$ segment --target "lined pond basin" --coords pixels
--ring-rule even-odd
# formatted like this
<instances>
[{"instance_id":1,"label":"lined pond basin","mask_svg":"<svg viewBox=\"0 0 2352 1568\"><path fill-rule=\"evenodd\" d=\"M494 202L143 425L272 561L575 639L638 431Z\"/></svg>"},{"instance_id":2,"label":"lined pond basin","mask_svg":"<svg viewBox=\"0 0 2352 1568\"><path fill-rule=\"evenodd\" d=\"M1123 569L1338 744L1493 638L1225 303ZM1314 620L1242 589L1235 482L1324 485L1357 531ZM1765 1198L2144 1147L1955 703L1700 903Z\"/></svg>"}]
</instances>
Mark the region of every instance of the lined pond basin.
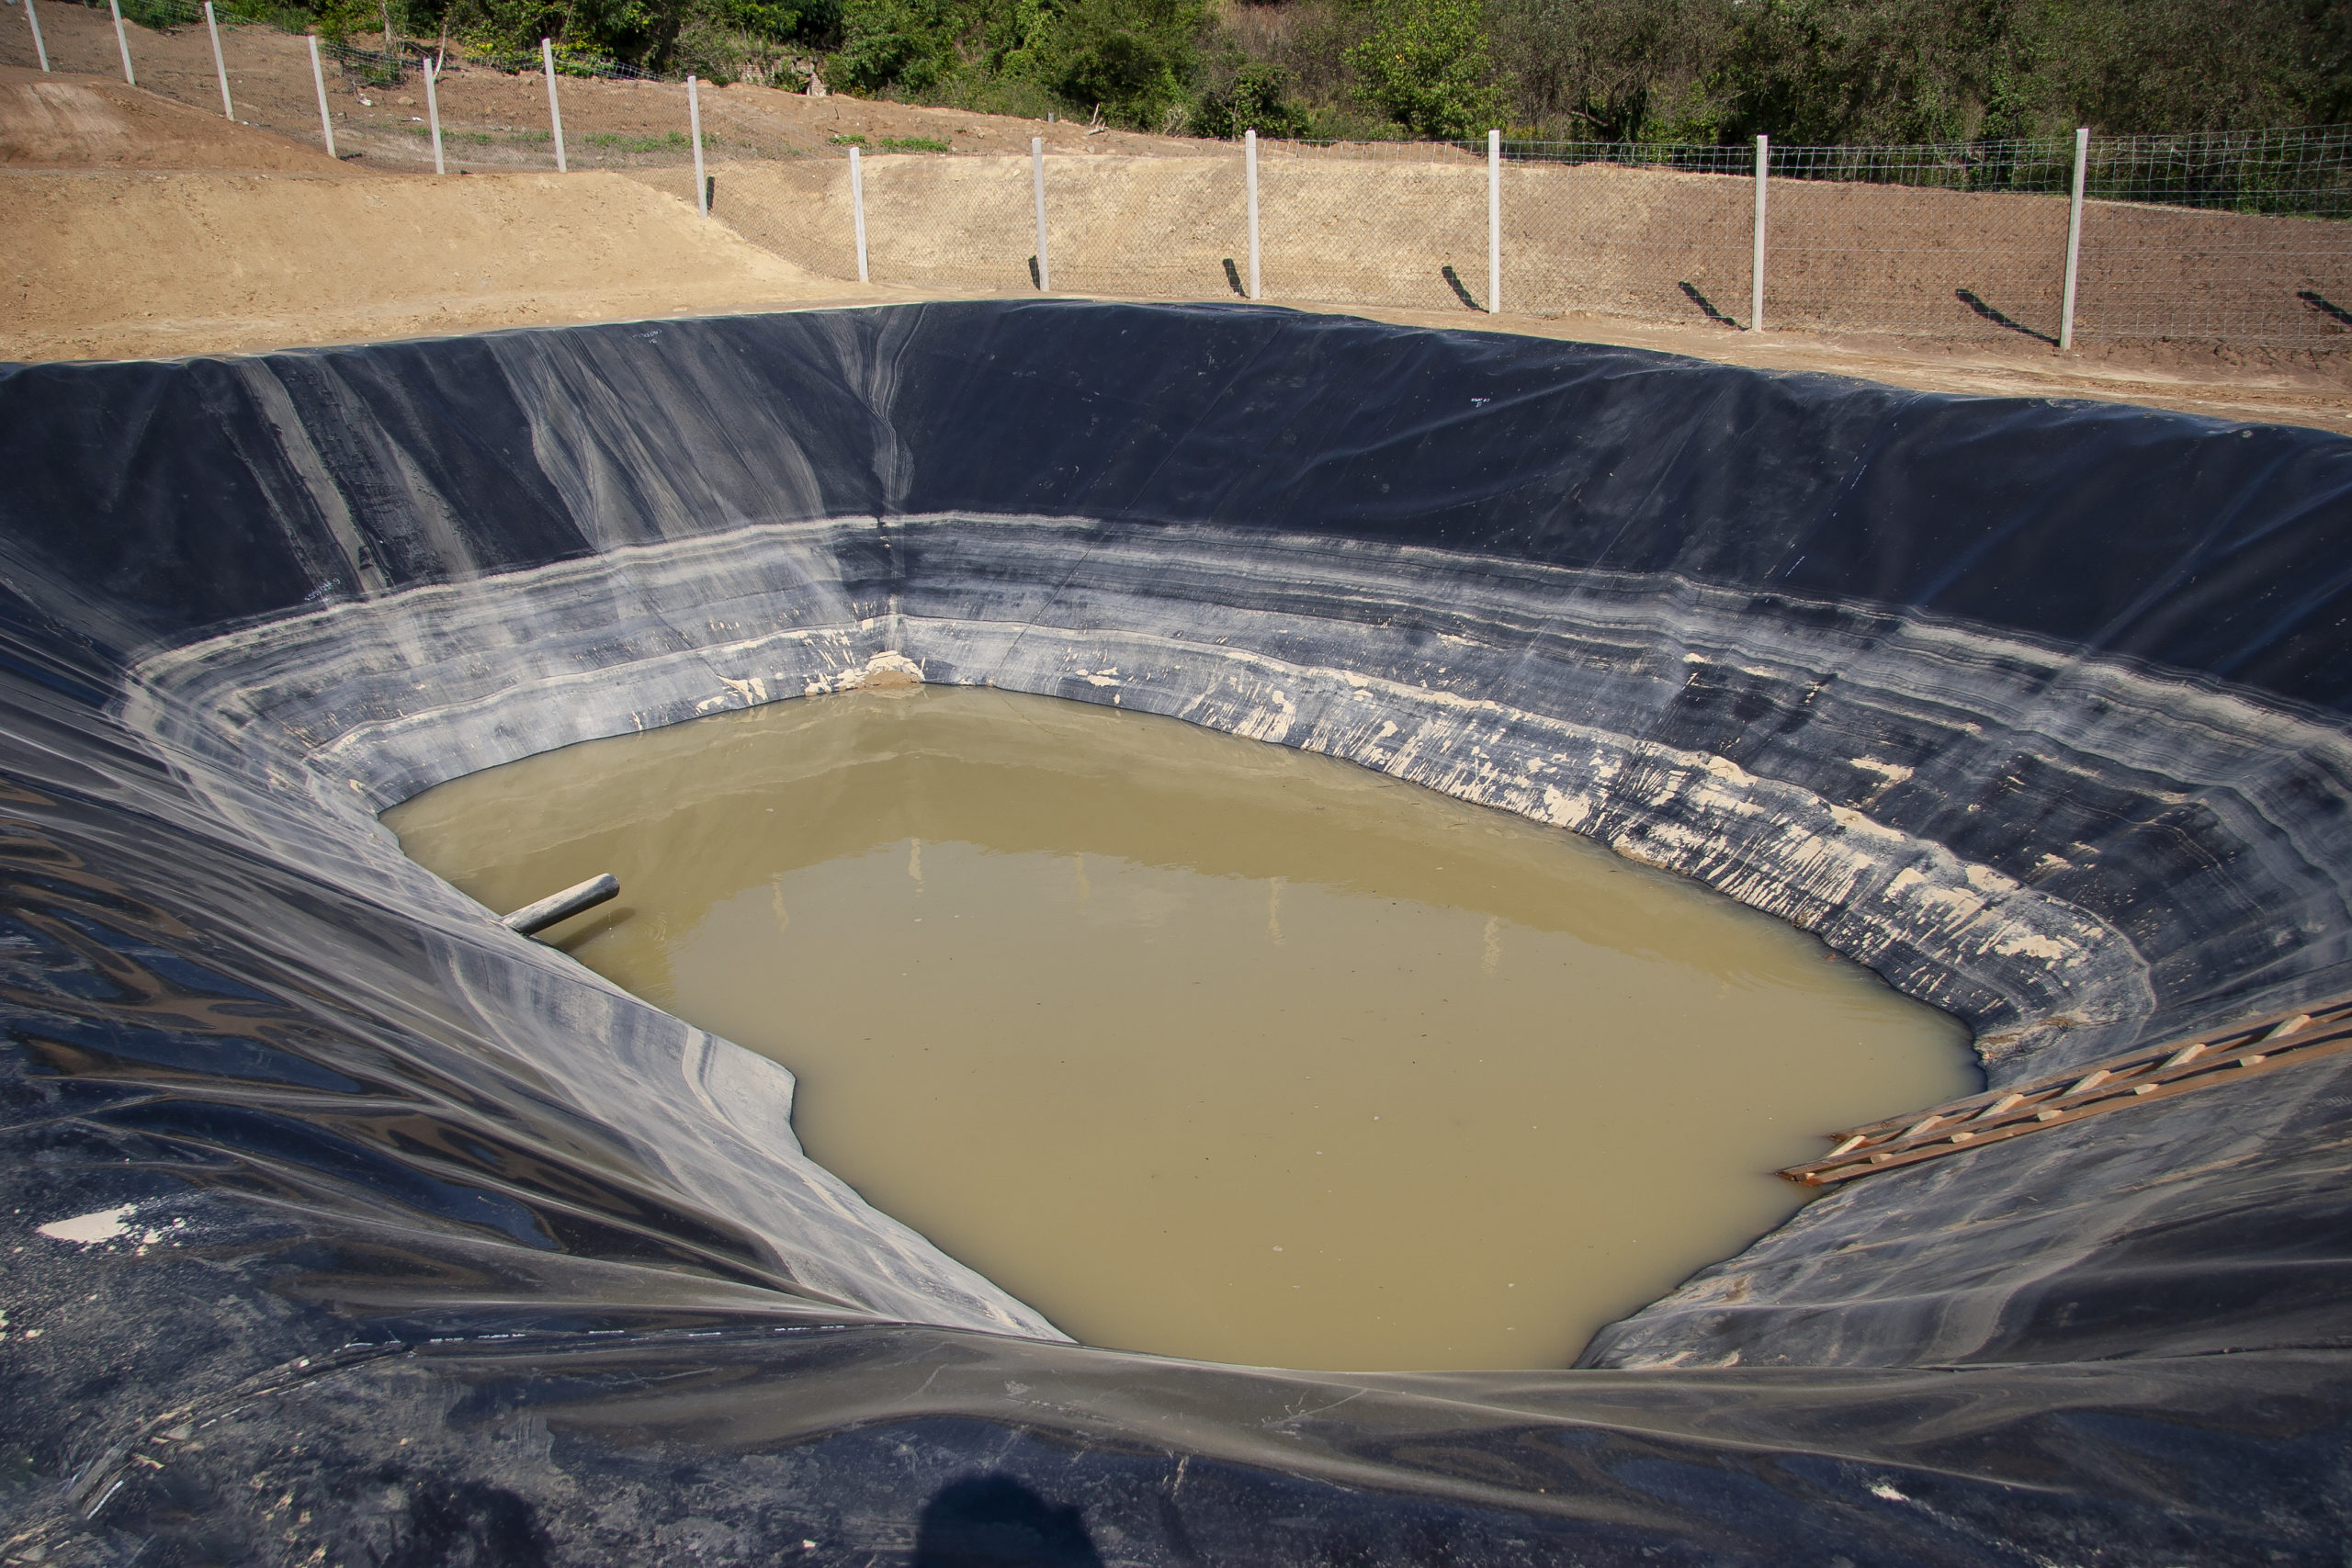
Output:
<instances>
[{"instance_id":1,"label":"lined pond basin","mask_svg":"<svg viewBox=\"0 0 2352 1568\"><path fill-rule=\"evenodd\" d=\"M875 1203L1091 1344L1185 1357L1336 1371L1561 1366L1593 1333L1786 1219L1803 1200L1772 1171L1821 1152L1821 1132L1969 1093L1979 1084L1964 1030L1788 926L1571 835L1325 758L1114 709L972 688L922 687L793 701L552 752L446 784L384 814L409 854L495 910L611 870L622 898L547 934L582 963L680 1017L784 1063L799 1077L794 1124L808 1152Z\"/></svg>"}]
</instances>

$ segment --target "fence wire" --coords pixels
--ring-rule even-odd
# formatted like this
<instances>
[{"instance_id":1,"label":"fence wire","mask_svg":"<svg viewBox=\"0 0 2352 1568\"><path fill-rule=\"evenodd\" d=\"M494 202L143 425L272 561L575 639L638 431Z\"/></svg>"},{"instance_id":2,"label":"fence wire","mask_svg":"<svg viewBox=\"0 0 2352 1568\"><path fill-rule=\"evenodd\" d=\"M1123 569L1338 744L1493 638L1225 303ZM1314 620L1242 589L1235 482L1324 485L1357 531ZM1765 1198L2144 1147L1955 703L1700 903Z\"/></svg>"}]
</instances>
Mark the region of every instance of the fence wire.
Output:
<instances>
[{"instance_id":1,"label":"fence wire","mask_svg":"<svg viewBox=\"0 0 2352 1568\"><path fill-rule=\"evenodd\" d=\"M1757 164L1753 146L1503 142L1498 171L1500 297L1490 299L1487 143L1264 141L1259 145L1259 271L1262 299L1548 315L1593 314L1727 329L1754 327ZM1763 325L2055 345L2060 340L2075 148L2072 138L1911 146L1770 147L1764 190ZM2352 348L2352 127L2090 139L2072 335L2077 343L2166 339L2318 350ZM1046 281L1054 291L1176 299L1235 299L1249 294L1249 221L1240 145L1204 140L1145 157L1054 152L1046 156ZM394 169L432 167L422 62L435 55L445 155L451 170L552 169L556 162L541 62L357 35L323 43L338 153ZM879 142L861 148L869 274L874 283L989 295L1039 288L1035 183L1029 158ZM787 136L744 90L703 91L703 151L712 216L811 273L846 280L858 275L846 137ZM577 51L557 51L569 167L619 172L694 200L685 87ZM305 39L271 27L259 0L217 2L238 118L315 144L321 138ZM200 6L188 0L122 0L139 85L217 113L220 89ZM105 6L46 0L48 51L56 69L116 76L123 67ZM33 64L23 0L0 0L11 13L0 61Z\"/></svg>"},{"instance_id":2,"label":"fence wire","mask_svg":"<svg viewBox=\"0 0 2352 1568\"><path fill-rule=\"evenodd\" d=\"M2083 280L2075 329L2077 336L2108 339L2165 338L2341 347L2352 334L2352 127L2268 130L2092 141L2083 233Z\"/></svg>"}]
</instances>

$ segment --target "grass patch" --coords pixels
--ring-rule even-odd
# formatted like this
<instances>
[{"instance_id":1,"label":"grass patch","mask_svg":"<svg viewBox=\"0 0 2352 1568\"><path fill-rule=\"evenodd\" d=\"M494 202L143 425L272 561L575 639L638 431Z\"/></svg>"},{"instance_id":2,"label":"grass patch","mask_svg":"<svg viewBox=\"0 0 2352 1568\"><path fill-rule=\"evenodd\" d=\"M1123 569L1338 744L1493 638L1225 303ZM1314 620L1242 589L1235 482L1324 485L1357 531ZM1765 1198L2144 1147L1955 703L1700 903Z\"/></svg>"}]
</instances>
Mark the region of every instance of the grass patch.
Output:
<instances>
[{"instance_id":1,"label":"grass patch","mask_svg":"<svg viewBox=\"0 0 2352 1568\"><path fill-rule=\"evenodd\" d=\"M444 142L481 146L491 145L501 141L521 144L548 144L553 135L548 131L519 131L502 134L474 130L445 130L442 134ZM430 126L409 124L400 128L408 133L422 138L430 139L431 133Z\"/></svg>"},{"instance_id":2,"label":"grass patch","mask_svg":"<svg viewBox=\"0 0 2352 1568\"><path fill-rule=\"evenodd\" d=\"M878 147L880 151L906 152L948 152L953 149L947 141L925 137L908 137L900 138L884 137L879 139ZM870 145L865 135L852 133L832 136L830 140L832 145L865 148Z\"/></svg>"},{"instance_id":3,"label":"grass patch","mask_svg":"<svg viewBox=\"0 0 2352 1568\"><path fill-rule=\"evenodd\" d=\"M685 149L693 145L686 132L672 130L664 133L640 135L604 132L589 133L584 140L591 146L625 152L651 153ZM715 133L705 132L701 139L706 149L718 145L718 140Z\"/></svg>"}]
</instances>

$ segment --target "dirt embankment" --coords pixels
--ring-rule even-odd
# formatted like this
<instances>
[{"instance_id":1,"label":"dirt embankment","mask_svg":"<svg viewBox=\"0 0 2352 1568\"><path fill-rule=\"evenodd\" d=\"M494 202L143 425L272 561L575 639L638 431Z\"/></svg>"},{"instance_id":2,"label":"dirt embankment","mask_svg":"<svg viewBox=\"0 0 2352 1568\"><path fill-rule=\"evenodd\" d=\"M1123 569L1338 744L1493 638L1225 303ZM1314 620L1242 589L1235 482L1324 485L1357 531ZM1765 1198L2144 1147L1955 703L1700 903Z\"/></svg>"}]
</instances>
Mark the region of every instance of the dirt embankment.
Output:
<instances>
[{"instance_id":1,"label":"dirt embankment","mask_svg":"<svg viewBox=\"0 0 2352 1568\"><path fill-rule=\"evenodd\" d=\"M2352 280L2352 258L2271 256L2262 243L2315 231L2312 223L2151 209L2102 217L2110 245L2085 272L2075 353L2054 352L2066 205L2064 199L1837 186L1781 193L1782 239L1767 280L1772 332L1740 331L1749 309L1752 189L1723 176L1607 167L1507 167L1503 175L1504 314L1487 316L1486 170L1474 160L1326 159L1270 151L1261 161L1261 285L1266 300L1309 310L1343 309L1387 319L1632 344L1758 366L1832 370L1926 388L2127 400L2352 430L2352 354L2272 344L2232 346L2093 335L2113 301L2170 291L2272 326L2314 313L2298 290L2333 265ZM1240 160L1235 150L1194 141L1188 158L1047 158L1049 277L1054 291L1125 298L1229 301L1246 297L1249 229ZM863 178L870 275L880 286L967 296L1033 293L1036 215L1028 158L886 155L866 159ZM718 218L818 276L855 276L848 171L838 160L712 161ZM639 175L691 200L691 172L648 169ZM1906 237L1884 257L1868 245L1872 223ZM1829 330L1834 321L1897 330Z\"/></svg>"},{"instance_id":2,"label":"dirt embankment","mask_svg":"<svg viewBox=\"0 0 2352 1568\"><path fill-rule=\"evenodd\" d=\"M879 292L813 276L639 182L613 175L363 175L266 132L214 121L189 126L187 108L116 85L0 70L0 250L9 307L0 329L0 358L19 360L158 356L879 298ZM83 171L27 167L81 160Z\"/></svg>"},{"instance_id":3,"label":"dirt embankment","mask_svg":"<svg viewBox=\"0 0 2352 1568\"><path fill-rule=\"evenodd\" d=\"M683 89L670 84L562 83L571 175L521 172L551 165L542 82L484 72L451 76L442 104L454 172L422 175L421 82L379 94L334 76L339 161L322 151L307 53L299 39L244 28L227 39L237 123L220 112L202 30L130 34L142 86L121 81L105 12L53 4L43 10L53 59L97 74L0 67L0 263L14 308L0 327L0 357L32 359L206 354L521 325L903 299L1033 293L1030 135L1046 136L1051 186L1051 279L1057 293L1232 300L1243 292L1248 253L1238 149L1184 141L743 87L705 96L716 222L696 217L689 147L666 128L683 113ZM2063 357L2046 338L2054 274L2039 250L1953 228L1947 209L2054 234L2045 199L1826 187L1774 197L1788 243L1771 280L1778 322L1811 330L1744 332L1747 197L1740 181L1610 169L1505 171L1505 303L1511 314L1484 315L1484 170L1469 161L1268 156L1262 166L1264 293L1269 301L1419 323L1620 343L1773 368L1825 370L1920 388L2035 397L2093 397L2352 431L2352 354L2092 339ZM2135 276L2202 266L2184 278L2212 297L2232 286L2187 243L2230 221L2156 209L2144 222L2166 228L2109 254L2137 255ZM1946 311L1949 330L1898 334L1823 330L1821 317L1876 297L1886 310ZM845 163L833 139L861 136L875 288L854 278ZM922 136L998 157L880 152L886 139ZM1851 274L1860 254L1903 257L1899 279ZM0 14L0 59L32 56ZM2015 279L1980 258L2030 253ZM2085 313L2106 309L2087 262ZM1823 259L1808 282L1800 254L1810 243Z\"/></svg>"},{"instance_id":4,"label":"dirt embankment","mask_svg":"<svg viewBox=\"0 0 2352 1568\"><path fill-rule=\"evenodd\" d=\"M509 175L428 179L321 180L279 175L184 174L23 174L1 176L0 275L7 280L10 310L0 333L0 360L158 357L553 324L879 299L876 291L815 278L639 183L613 175Z\"/></svg>"},{"instance_id":5,"label":"dirt embankment","mask_svg":"<svg viewBox=\"0 0 2352 1568\"><path fill-rule=\"evenodd\" d=\"M351 172L316 149L288 140L103 77L44 73L21 67L0 64L0 167L14 169L94 170L232 169L243 171L284 171L336 178Z\"/></svg>"}]
</instances>

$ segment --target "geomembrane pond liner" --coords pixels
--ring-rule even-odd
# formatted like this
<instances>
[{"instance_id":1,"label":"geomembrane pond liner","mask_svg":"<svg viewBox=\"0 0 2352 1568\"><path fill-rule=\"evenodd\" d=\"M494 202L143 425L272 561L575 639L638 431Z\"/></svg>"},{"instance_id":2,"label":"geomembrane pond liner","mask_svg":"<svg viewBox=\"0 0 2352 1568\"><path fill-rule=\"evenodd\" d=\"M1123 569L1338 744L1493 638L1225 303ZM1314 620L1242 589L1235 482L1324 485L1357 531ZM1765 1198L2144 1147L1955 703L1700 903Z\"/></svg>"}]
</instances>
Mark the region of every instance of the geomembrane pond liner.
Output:
<instances>
[{"instance_id":1,"label":"geomembrane pond liner","mask_svg":"<svg viewBox=\"0 0 2352 1568\"><path fill-rule=\"evenodd\" d=\"M1973 1028L1993 1088L2350 989L2352 441L2124 407L1951 397L1602 348L1227 308L1033 302L928 306L585 328L231 359L0 370L0 672L6 1047L6 1553L74 1562L2218 1562L2337 1561L2347 1521L2347 1054L1856 1181L1592 1341L1574 1370L1366 1376L1197 1365L1078 1347L797 1154L786 1072L616 990L406 862L373 814L442 780L581 739L856 683L869 668L1117 705L1333 755L1582 833L1787 919Z\"/></svg>"}]
</instances>

